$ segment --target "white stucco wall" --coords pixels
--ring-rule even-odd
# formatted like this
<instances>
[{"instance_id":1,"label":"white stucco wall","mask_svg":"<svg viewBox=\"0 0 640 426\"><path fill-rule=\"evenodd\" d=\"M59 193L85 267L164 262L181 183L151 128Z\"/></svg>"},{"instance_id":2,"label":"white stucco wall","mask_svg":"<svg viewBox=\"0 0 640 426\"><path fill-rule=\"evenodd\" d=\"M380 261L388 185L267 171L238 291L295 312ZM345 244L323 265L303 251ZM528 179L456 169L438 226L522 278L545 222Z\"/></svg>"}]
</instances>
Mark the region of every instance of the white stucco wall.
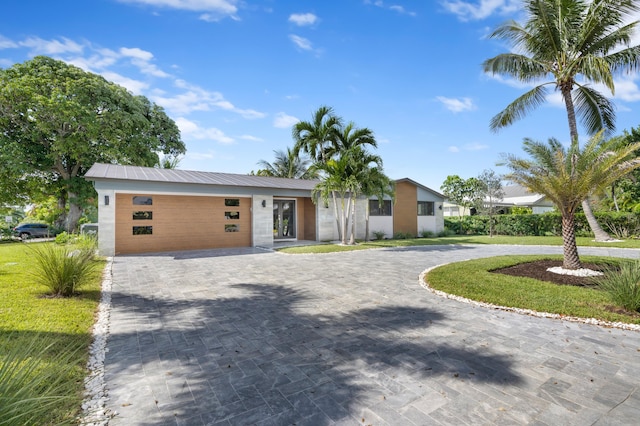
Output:
<instances>
[{"instance_id":1,"label":"white stucco wall","mask_svg":"<svg viewBox=\"0 0 640 426\"><path fill-rule=\"evenodd\" d=\"M417 216L417 227L419 236L422 230L430 231L436 234L444 230L444 207L443 209L444 199L431 192L419 187L417 189L417 201L430 201L434 203L434 216Z\"/></svg>"},{"instance_id":2,"label":"white stucco wall","mask_svg":"<svg viewBox=\"0 0 640 426\"><path fill-rule=\"evenodd\" d=\"M393 216L370 216L369 221L369 239L375 239L374 231L381 231L385 233L385 238L393 238Z\"/></svg>"},{"instance_id":3,"label":"white stucco wall","mask_svg":"<svg viewBox=\"0 0 640 426\"><path fill-rule=\"evenodd\" d=\"M102 256L114 256L115 252L115 212L116 202L115 191L106 189L98 189L98 224L99 228L98 235L98 240L99 254ZM109 197L109 205L105 205L105 197Z\"/></svg>"},{"instance_id":4,"label":"white stucco wall","mask_svg":"<svg viewBox=\"0 0 640 426\"><path fill-rule=\"evenodd\" d=\"M273 247L273 197L265 195L254 195L252 199L252 246L267 247ZM263 208L262 204L264 200L265 205Z\"/></svg>"}]
</instances>

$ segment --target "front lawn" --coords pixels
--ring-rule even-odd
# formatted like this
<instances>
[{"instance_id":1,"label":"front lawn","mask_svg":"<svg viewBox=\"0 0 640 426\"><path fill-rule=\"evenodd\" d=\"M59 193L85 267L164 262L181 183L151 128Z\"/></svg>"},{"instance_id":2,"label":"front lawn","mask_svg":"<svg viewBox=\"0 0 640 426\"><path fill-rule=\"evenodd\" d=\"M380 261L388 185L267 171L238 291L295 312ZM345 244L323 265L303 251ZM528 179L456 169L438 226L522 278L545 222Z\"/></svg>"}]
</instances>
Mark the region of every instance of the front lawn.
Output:
<instances>
[{"instance_id":1,"label":"front lawn","mask_svg":"<svg viewBox=\"0 0 640 426\"><path fill-rule=\"evenodd\" d=\"M88 285L81 289L81 294L70 298L54 298L46 295L48 288L36 285L30 273L33 269L32 247L42 244L53 244L44 242L10 243L0 245L0 367L6 366L11 354L19 354L20 363L13 363L9 371L16 371L15 365L27 365L30 361L37 361L37 367L32 374L46 375L47 379L39 386L44 388L59 377L65 377L60 389L64 389L65 397L48 410L44 417L33 420L29 424L58 424L73 421L80 412L89 346L92 340L91 329L100 297L101 273L105 264L104 260L94 260L93 278ZM17 379L0 375L0 404L10 398L7 381ZM34 348L27 357L25 348ZM70 355L66 359L61 354Z\"/></svg>"},{"instance_id":2,"label":"front lawn","mask_svg":"<svg viewBox=\"0 0 640 426\"><path fill-rule=\"evenodd\" d=\"M337 244L328 244L282 248L279 251L286 253L323 253L343 251L361 250L365 249L389 247L401 247L431 245L472 244L534 245L547 245L562 246L562 238L553 236L525 236L521 237L511 236L497 236L491 237L484 235L470 236L464 236L454 236L430 238L396 239L361 242L353 246L345 246ZM593 241L593 238L587 237L577 237L577 246L606 247L629 248L640 248L640 240L632 239L616 242L603 243Z\"/></svg>"},{"instance_id":3,"label":"front lawn","mask_svg":"<svg viewBox=\"0 0 640 426\"><path fill-rule=\"evenodd\" d=\"M478 259L454 263L438 267L428 272L425 279L429 286L437 290L466 298L496 305L582 318L593 318L604 321L640 324L640 315L620 313L613 306L606 293L598 289L555 284L530 278L518 277L489 272L493 270L539 259L552 259L561 260L562 256L537 255L535 256L506 256ZM609 264L620 261L617 259L589 256L580 257L585 262Z\"/></svg>"}]
</instances>

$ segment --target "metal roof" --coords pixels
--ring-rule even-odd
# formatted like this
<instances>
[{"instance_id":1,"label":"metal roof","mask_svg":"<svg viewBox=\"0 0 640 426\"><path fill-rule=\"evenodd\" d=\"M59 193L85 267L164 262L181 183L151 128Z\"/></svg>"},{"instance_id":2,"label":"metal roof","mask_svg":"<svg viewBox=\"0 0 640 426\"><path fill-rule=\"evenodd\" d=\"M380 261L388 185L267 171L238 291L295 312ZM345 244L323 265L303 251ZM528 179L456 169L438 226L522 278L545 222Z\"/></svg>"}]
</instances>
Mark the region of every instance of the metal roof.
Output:
<instances>
[{"instance_id":1,"label":"metal roof","mask_svg":"<svg viewBox=\"0 0 640 426\"><path fill-rule=\"evenodd\" d=\"M311 190L320 182L316 180L293 179L248 175L173 169L165 169L135 166L95 163L83 177L89 180L114 180L137 181L194 184L264 188L306 190Z\"/></svg>"}]
</instances>

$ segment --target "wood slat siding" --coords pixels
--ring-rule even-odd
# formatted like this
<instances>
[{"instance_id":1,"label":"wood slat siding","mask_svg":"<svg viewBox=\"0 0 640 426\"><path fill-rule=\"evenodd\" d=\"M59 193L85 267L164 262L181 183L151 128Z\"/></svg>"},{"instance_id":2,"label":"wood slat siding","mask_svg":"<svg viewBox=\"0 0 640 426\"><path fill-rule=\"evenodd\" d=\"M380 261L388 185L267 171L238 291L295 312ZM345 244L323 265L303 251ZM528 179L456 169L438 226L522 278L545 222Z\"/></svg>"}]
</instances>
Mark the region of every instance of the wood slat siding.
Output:
<instances>
[{"instance_id":1,"label":"wood slat siding","mask_svg":"<svg viewBox=\"0 0 640 426\"><path fill-rule=\"evenodd\" d=\"M407 182L399 182L396 186L396 201L393 207L393 229L394 233L399 232L410 233L417 237L417 190L415 186Z\"/></svg>"},{"instance_id":2,"label":"wood slat siding","mask_svg":"<svg viewBox=\"0 0 640 426\"><path fill-rule=\"evenodd\" d=\"M146 194L116 194L116 224L115 253L119 254L221 248L251 246L251 199L239 197L175 196L173 195L153 195L153 206L133 205L133 196ZM132 220L133 211L153 211L153 220ZM153 235L132 235L133 226L153 226ZM225 220L225 211L240 211L240 220ZM235 207L225 206L225 198L238 198L241 206ZM237 224L240 232L225 232L225 224Z\"/></svg>"},{"instance_id":3,"label":"wood slat siding","mask_svg":"<svg viewBox=\"0 0 640 426\"><path fill-rule=\"evenodd\" d=\"M305 223L304 232L299 238L306 240L316 241L316 207L311 198L304 198L300 200L300 205L304 206L304 215L303 223Z\"/></svg>"}]
</instances>

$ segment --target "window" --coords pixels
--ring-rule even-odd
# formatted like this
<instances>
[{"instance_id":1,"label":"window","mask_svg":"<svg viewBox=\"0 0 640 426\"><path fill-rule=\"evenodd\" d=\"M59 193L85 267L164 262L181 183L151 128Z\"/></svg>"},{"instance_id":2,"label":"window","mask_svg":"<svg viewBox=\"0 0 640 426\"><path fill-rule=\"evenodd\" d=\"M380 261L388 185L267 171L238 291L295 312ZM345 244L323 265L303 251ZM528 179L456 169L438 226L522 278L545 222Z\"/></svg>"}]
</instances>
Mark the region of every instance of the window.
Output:
<instances>
[{"instance_id":1,"label":"window","mask_svg":"<svg viewBox=\"0 0 640 426\"><path fill-rule=\"evenodd\" d=\"M230 220L239 220L240 216L240 215L238 211L229 211L225 212L225 219Z\"/></svg>"},{"instance_id":2,"label":"window","mask_svg":"<svg viewBox=\"0 0 640 426\"><path fill-rule=\"evenodd\" d=\"M238 199L225 199L225 206L227 206L236 207L240 205L240 200Z\"/></svg>"},{"instance_id":3,"label":"window","mask_svg":"<svg viewBox=\"0 0 640 426\"><path fill-rule=\"evenodd\" d=\"M133 235L150 235L153 233L152 230L153 226L133 226Z\"/></svg>"},{"instance_id":4,"label":"window","mask_svg":"<svg viewBox=\"0 0 640 426\"><path fill-rule=\"evenodd\" d=\"M234 224L230 225L225 225L225 232L239 232L239 226Z\"/></svg>"},{"instance_id":5,"label":"window","mask_svg":"<svg viewBox=\"0 0 640 426\"><path fill-rule=\"evenodd\" d=\"M377 199L373 200L369 200L369 204L370 216L392 216L391 207L391 200L383 200L381 204Z\"/></svg>"},{"instance_id":6,"label":"window","mask_svg":"<svg viewBox=\"0 0 640 426\"><path fill-rule=\"evenodd\" d=\"M152 197L150 196L133 196L133 205L152 205Z\"/></svg>"},{"instance_id":7,"label":"window","mask_svg":"<svg viewBox=\"0 0 640 426\"><path fill-rule=\"evenodd\" d=\"M153 212L151 211L134 211L132 217L133 215L133 220L152 220L153 216Z\"/></svg>"},{"instance_id":8,"label":"window","mask_svg":"<svg viewBox=\"0 0 640 426\"><path fill-rule=\"evenodd\" d=\"M418 212L418 216L434 216L434 202L424 201L418 201L418 206L417 204Z\"/></svg>"}]
</instances>

